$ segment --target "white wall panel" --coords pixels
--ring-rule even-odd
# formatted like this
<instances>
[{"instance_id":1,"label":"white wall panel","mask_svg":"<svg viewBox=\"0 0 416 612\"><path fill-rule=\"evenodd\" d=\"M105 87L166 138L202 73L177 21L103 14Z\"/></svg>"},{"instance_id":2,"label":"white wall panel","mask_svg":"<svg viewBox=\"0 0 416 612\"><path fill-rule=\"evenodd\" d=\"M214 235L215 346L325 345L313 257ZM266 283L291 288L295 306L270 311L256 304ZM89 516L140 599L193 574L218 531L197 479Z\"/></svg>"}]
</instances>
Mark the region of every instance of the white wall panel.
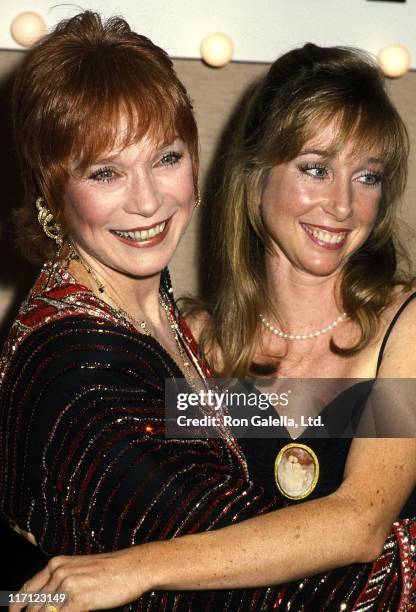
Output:
<instances>
[{"instance_id":1,"label":"white wall panel","mask_svg":"<svg viewBox=\"0 0 416 612\"><path fill-rule=\"evenodd\" d=\"M324 45L343 44L357 46L375 53L388 44L399 42L407 46L412 56L412 66L416 68L416 0L408 0L404 3L396 2L357 0L132 0L90 0L86 3L60 4L46 0L0 0L0 48L7 49L19 48L10 35L10 24L14 17L23 11L32 10L42 14L49 28L61 19L72 15L79 11L79 6L96 10L107 16L120 14L126 18L135 30L148 36L176 58L199 58L199 43L206 34L217 31L224 31L235 41L235 61L270 62L286 50L309 41Z\"/></svg>"}]
</instances>

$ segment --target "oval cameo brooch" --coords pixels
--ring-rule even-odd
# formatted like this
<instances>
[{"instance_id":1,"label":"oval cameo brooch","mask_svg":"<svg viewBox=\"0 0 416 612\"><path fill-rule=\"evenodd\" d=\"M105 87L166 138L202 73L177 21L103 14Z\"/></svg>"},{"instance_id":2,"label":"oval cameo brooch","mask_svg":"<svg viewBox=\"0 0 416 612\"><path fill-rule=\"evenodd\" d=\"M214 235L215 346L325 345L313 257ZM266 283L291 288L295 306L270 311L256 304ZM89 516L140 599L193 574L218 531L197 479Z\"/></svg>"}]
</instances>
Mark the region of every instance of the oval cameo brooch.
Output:
<instances>
[{"instance_id":1,"label":"oval cameo brooch","mask_svg":"<svg viewBox=\"0 0 416 612\"><path fill-rule=\"evenodd\" d=\"M311 494L315 488L319 477L319 462L315 453L309 446L298 443L291 443L284 446L277 455L275 462L274 470L275 482L280 492L286 497L293 500L303 499Z\"/></svg>"}]
</instances>

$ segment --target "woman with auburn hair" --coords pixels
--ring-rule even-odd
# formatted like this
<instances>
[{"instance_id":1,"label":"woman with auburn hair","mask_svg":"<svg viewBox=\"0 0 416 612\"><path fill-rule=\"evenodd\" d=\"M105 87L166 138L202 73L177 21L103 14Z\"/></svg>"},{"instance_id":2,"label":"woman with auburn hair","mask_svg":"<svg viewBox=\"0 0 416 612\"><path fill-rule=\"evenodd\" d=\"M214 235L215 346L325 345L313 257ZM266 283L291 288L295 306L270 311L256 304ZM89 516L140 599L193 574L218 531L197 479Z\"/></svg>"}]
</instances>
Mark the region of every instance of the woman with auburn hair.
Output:
<instances>
[{"instance_id":1,"label":"woman with auburn hair","mask_svg":"<svg viewBox=\"0 0 416 612\"><path fill-rule=\"evenodd\" d=\"M0 509L2 517L48 556L108 552L153 540L169 540L183 534L222 527L277 507L277 501L250 482L243 454L228 430L219 428L220 438L209 440L168 439L165 435L165 380L185 378L185 388L210 386L204 364L198 360L192 335L178 312L166 268L199 202L197 183L198 151L197 131L190 101L166 53L117 17L103 23L98 14L87 11L61 23L26 53L15 82L13 105L14 126L26 198L15 217L19 240L27 255L45 263L10 332L0 361ZM184 607L224 609L229 601L235 607L263 596L261 591L225 591L211 592L151 592L140 597L134 607L162 610ZM146 591L148 575L130 584L110 581L126 601L136 598L136 587L141 581ZM36 600L52 609L63 602L58 598Z\"/></svg>"},{"instance_id":2,"label":"woman with auburn hair","mask_svg":"<svg viewBox=\"0 0 416 612\"><path fill-rule=\"evenodd\" d=\"M365 416L362 405L379 383L388 378L415 378L415 359L406 346L416 336L415 309L411 281L396 271L395 206L405 184L408 143L405 127L385 93L382 77L368 56L347 48L321 48L308 44L279 58L252 94L230 150L218 216L217 268L221 280L208 316L193 317L196 331L205 324L200 341L209 360L221 375L342 379L365 378L366 392L354 397L351 422L358 411L358 434ZM83 541L72 541L79 529L89 544L104 541L108 549L140 541L147 543L102 555L58 556L24 586L26 591L69 592L69 611L113 607L138 598L137 609L318 610L413 610L416 604L415 517L416 443L414 438L357 439L318 439L309 427L295 437L291 428L280 439L237 441L230 447L241 460L237 472L230 473L226 451L218 462L214 439L183 444L189 463L171 477L186 476L174 497L164 496L166 530L154 530L139 508L136 491L160 509L159 496L137 479L131 484L132 507L112 526L109 520L113 494L102 518L97 516L97 502L86 515L78 504L73 479L57 478L61 492L79 522L62 537L61 548L78 553ZM322 418L337 416L352 401L350 390L327 399ZM190 473L200 444L204 444L213 462ZM192 499L182 489L196 479L206 485ZM23 525L28 529L33 525L29 517ZM79 484L80 470L73 472ZM172 461L179 448L173 447Z\"/></svg>"}]
</instances>

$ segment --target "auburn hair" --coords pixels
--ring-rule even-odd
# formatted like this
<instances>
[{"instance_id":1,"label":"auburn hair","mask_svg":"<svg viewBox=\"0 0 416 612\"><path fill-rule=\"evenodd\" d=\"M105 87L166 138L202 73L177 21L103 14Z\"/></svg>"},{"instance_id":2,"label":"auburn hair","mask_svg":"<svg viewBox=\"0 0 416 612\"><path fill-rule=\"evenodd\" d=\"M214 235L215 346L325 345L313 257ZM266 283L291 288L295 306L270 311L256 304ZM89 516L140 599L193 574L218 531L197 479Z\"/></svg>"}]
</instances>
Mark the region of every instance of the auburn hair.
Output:
<instances>
[{"instance_id":1,"label":"auburn hair","mask_svg":"<svg viewBox=\"0 0 416 612\"><path fill-rule=\"evenodd\" d=\"M18 241L25 255L33 261L39 262L53 256L55 244L45 236L37 221L36 198L42 196L58 222L64 226L62 215L62 193L69 176L69 160L76 159L80 172L116 145L122 148L147 135L157 144L164 145L179 137L188 145L192 161L195 186L197 182L198 162L198 136L191 103L184 86L176 75L171 61L165 51L155 45L147 38L132 31L125 20L114 16L104 23L99 14L88 10L58 24L53 31L28 50L19 69L14 86L12 108L15 137L24 189L24 203L14 214ZM123 138L120 142L120 124Z\"/></svg>"},{"instance_id":2,"label":"auburn hair","mask_svg":"<svg viewBox=\"0 0 416 612\"><path fill-rule=\"evenodd\" d=\"M357 49L338 47L322 48L310 43L301 48L290 51L275 61L266 75L258 84L244 106L224 161L225 174L215 210L212 237L211 267L216 276L215 290L211 298L204 305L212 315L201 337L201 348L209 356L214 346L220 347L221 361L218 373L225 376L244 377L256 372L272 373L277 371L279 358L263 367L253 364L253 357L260 334L259 312L271 312L280 319L267 294L265 256L269 239L263 224L260 208L263 191L270 169L277 164L289 161L297 156L306 142L317 135L321 126L335 120L337 128L333 151L352 141L357 152L364 152L376 146L383 163L382 194L377 219L369 238L349 259L344 267L340 284L340 306L360 328L360 338L353 348L344 349L331 344L332 352L346 356L362 350L377 332L379 312L390 302L393 285L411 282L407 276L397 271L397 251L405 252L396 237L397 204L405 188L409 145L406 128L386 92L383 76L371 57Z\"/></svg>"}]
</instances>

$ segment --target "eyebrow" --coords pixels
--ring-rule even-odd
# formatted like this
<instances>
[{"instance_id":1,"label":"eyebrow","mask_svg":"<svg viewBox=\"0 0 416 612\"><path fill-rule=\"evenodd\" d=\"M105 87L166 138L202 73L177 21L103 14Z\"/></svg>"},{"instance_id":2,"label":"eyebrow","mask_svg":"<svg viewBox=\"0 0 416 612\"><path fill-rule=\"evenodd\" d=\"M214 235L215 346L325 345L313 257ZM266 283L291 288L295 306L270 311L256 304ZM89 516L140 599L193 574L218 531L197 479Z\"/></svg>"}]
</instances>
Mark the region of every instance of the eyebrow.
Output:
<instances>
[{"instance_id":1,"label":"eyebrow","mask_svg":"<svg viewBox=\"0 0 416 612\"><path fill-rule=\"evenodd\" d=\"M305 149L300 151L299 156L303 155L312 154L318 155L325 158L329 158L333 156L335 152L334 150L326 149L310 148L312 149ZM375 157L363 158L363 162L370 164L382 164L384 163L382 159Z\"/></svg>"},{"instance_id":2,"label":"eyebrow","mask_svg":"<svg viewBox=\"0 0 416 612\"><path fill-rule=\"evenodd\" d=\"M106 158L92 161L85 164L80 162L75 165L74 164L73 171L76 172L85 169L85 170L92 166L94 166L106 164L113 162L117 155L112 155L114 156L109 156Z\"/></svg>"},{"instance_id":3,"label":"eyebrow","mask_svg":"<svg viewBox=\"0 0 416 612\"><path fill-rule=\"evenodd\" d=\"M106 163L110 163L114 161L118 156L119 158L119 154L115 154L113 155L109 155L108 157L92 161L90 165L92 166L97 165L101 165Z\"/></svg>"},{"instance_id":4,"label":"eyebrow","mask_svg":"<svg viewBox=\"0 0 416 612\"><path fill-rule=\"evenodd\" d=\"M299 155L314 154L326 157L330 157L334 152L333 150L312 148L314 149L305 149L300 151Z\"/></svg>"},{"instance_id":5,"label":"eyebrow","mask_svg":"<svg viewBox=\"0 0 416 612\"><path fill-rule=\"evenodd\" d=\"M120 155L122 149L112 155L108 155L107 157L92 161L88 166L93 166L105 164L109 163L113 163ZM162 151L170 147L174 146L177 141L187 147L187 143L177 134L174 139L174 140L163 143L157 146L157 151ZM75 168L76 171L82 166L79 164Z\"/></svg>"}]
</instances>

